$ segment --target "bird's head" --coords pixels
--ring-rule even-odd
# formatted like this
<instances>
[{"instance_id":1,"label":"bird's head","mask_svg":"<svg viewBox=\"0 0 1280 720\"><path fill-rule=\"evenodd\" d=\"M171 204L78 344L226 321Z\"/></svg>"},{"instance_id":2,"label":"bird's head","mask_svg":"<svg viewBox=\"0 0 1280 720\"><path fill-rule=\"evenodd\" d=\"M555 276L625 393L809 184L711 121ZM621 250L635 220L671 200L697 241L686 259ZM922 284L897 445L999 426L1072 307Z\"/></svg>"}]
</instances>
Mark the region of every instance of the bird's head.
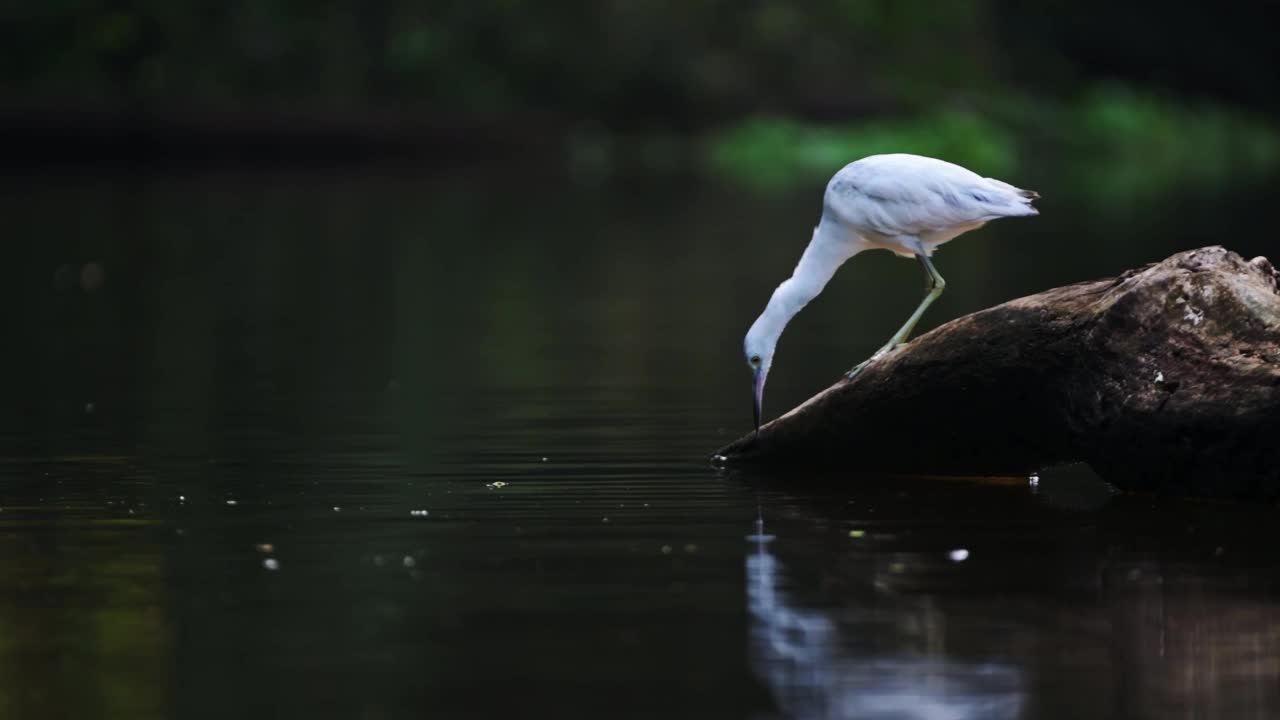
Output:
<instances>
[{"instance_id":1,"label":"bird's head","mask_svg":"<svg viewBox=\"0 0 1280 720\"><path fill-rule=\"evenodd\" d=\"M768 328L766 324L758 320L747 333L744 343L744 356L753 378L752 383L753 413L755 429L759 430L762 412L764 387L771 364L779 335Z\"/></svg>"}]
</instances>

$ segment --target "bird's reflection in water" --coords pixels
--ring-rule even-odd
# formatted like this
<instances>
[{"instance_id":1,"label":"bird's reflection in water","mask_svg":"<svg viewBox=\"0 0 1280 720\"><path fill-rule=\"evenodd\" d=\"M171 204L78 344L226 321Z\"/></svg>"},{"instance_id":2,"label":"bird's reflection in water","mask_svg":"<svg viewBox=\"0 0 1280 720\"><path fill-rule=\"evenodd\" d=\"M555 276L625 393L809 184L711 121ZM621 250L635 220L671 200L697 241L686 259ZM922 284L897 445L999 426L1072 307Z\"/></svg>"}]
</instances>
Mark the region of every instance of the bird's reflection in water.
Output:
<instances>
[{"instance_id":1,"label":"bird's reflection in water","mask_svg":"<svg viewBox=\"0 0 1280 720\"><path fill-rule=\"evenodd\" d=\"M841 635L843 628L859 625L855 618L836 617L833 613L797 607L781 588L783 570L769 547L774 538L765 534L762 520L757 520L746 561L747 599L751 631L750 651L753 669L770 690L780 710L788 717L809 719L842 718L912 720L997 720L1020 717L1024 696L1021 671L1011 665L964 663L940 657L935 652L919 657L897 652L892 648L882 653L856 648L857 643ZM925 616L920 624L927 628L933 620Z\"/></svg>"}]
</instances>

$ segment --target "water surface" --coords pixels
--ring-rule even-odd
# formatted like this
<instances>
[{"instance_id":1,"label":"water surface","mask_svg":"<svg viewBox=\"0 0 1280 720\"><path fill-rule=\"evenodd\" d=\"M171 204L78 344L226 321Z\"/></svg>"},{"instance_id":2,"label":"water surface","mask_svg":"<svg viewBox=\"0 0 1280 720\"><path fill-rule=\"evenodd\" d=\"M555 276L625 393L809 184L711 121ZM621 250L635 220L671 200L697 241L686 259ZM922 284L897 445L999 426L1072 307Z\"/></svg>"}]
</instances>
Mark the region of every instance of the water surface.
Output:
<instances>
[{"instance_id":1,"label":"water surface","mask_svg":"<svg viewBox=\"0 0 1280 720\"><path fill-rule=\"evenodd\" d=\"M749 426L749 376L739 354L741 334L797 257L817 216L817 193L762 198L731 188L634 182L599 188L336 174L323 175L9 178L0 199L9 234L2 255L8 343L0 361L0 584L0 717L724 717L993 718L1272 717L1280 705L1280 625L1274 508L1111 494L1080 468L985 484L933 478L723 473L706 456ZM1267 209L1263 189L1198 190L1098 208L1053 191L1046 174L1041 218L998 223L945 247L936 258L949 288L924 325L1057 284L1100 277L1192 247L1220 242L1248 256L1276 251L1252 232ZM883 254L858 257L787 331L769 384L770 415L822 388L882 342L919 301L920 280L913 264Z\"/></svg>"}]
</instances>

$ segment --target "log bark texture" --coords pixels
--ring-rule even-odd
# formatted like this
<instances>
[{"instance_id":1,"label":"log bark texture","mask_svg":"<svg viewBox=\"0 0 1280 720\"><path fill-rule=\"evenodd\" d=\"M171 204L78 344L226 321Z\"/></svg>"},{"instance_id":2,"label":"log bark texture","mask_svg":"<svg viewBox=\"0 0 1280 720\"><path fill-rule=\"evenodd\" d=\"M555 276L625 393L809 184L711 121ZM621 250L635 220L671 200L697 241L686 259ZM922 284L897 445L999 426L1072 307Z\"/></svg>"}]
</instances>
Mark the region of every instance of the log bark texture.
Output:
<instances>
[{"instance_id":1,"label":"log bark texture","mask_svg":"<svg viewBox=\"0 0 1280 720\"><path fill-rule=\"evenodd\" d=\"M886 355L851 381L843 379L798 407L717 452L727 465L772 464L966 475L1021 475L1058 462L1085 461L1118 488L1280 498L1280 277L1266 257L1250 260L1217 246L1184 252L1114 278L1070 285L1012 301L949 322Z\"/></svg>"}]
</instances>

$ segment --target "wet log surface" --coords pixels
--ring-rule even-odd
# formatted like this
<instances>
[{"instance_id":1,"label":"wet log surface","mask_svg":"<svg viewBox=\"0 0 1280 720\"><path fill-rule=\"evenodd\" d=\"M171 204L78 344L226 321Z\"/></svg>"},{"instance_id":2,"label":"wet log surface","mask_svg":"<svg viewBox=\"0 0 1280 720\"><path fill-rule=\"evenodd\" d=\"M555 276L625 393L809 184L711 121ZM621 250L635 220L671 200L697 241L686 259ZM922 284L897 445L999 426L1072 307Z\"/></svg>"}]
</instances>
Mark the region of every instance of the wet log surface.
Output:
<instances>
[{"instance_id":1,"label":"wet log surface","mask_svg":"<svg viewBox=\"0 0 1280 720\"><path fill-rule=\"evenodd\" d=\"M959 475L1024 474L1057 462L1083 460L1119 488L1214 495L1280 498L1280 276L1265 258L1250 260L1217 246L1183 252L1115 278L1074 284L1019 299L951 321L901 347L850 380L843 379L795 409L717 452L728 465L814 466Z\"/></svg>"}]
</instances>

